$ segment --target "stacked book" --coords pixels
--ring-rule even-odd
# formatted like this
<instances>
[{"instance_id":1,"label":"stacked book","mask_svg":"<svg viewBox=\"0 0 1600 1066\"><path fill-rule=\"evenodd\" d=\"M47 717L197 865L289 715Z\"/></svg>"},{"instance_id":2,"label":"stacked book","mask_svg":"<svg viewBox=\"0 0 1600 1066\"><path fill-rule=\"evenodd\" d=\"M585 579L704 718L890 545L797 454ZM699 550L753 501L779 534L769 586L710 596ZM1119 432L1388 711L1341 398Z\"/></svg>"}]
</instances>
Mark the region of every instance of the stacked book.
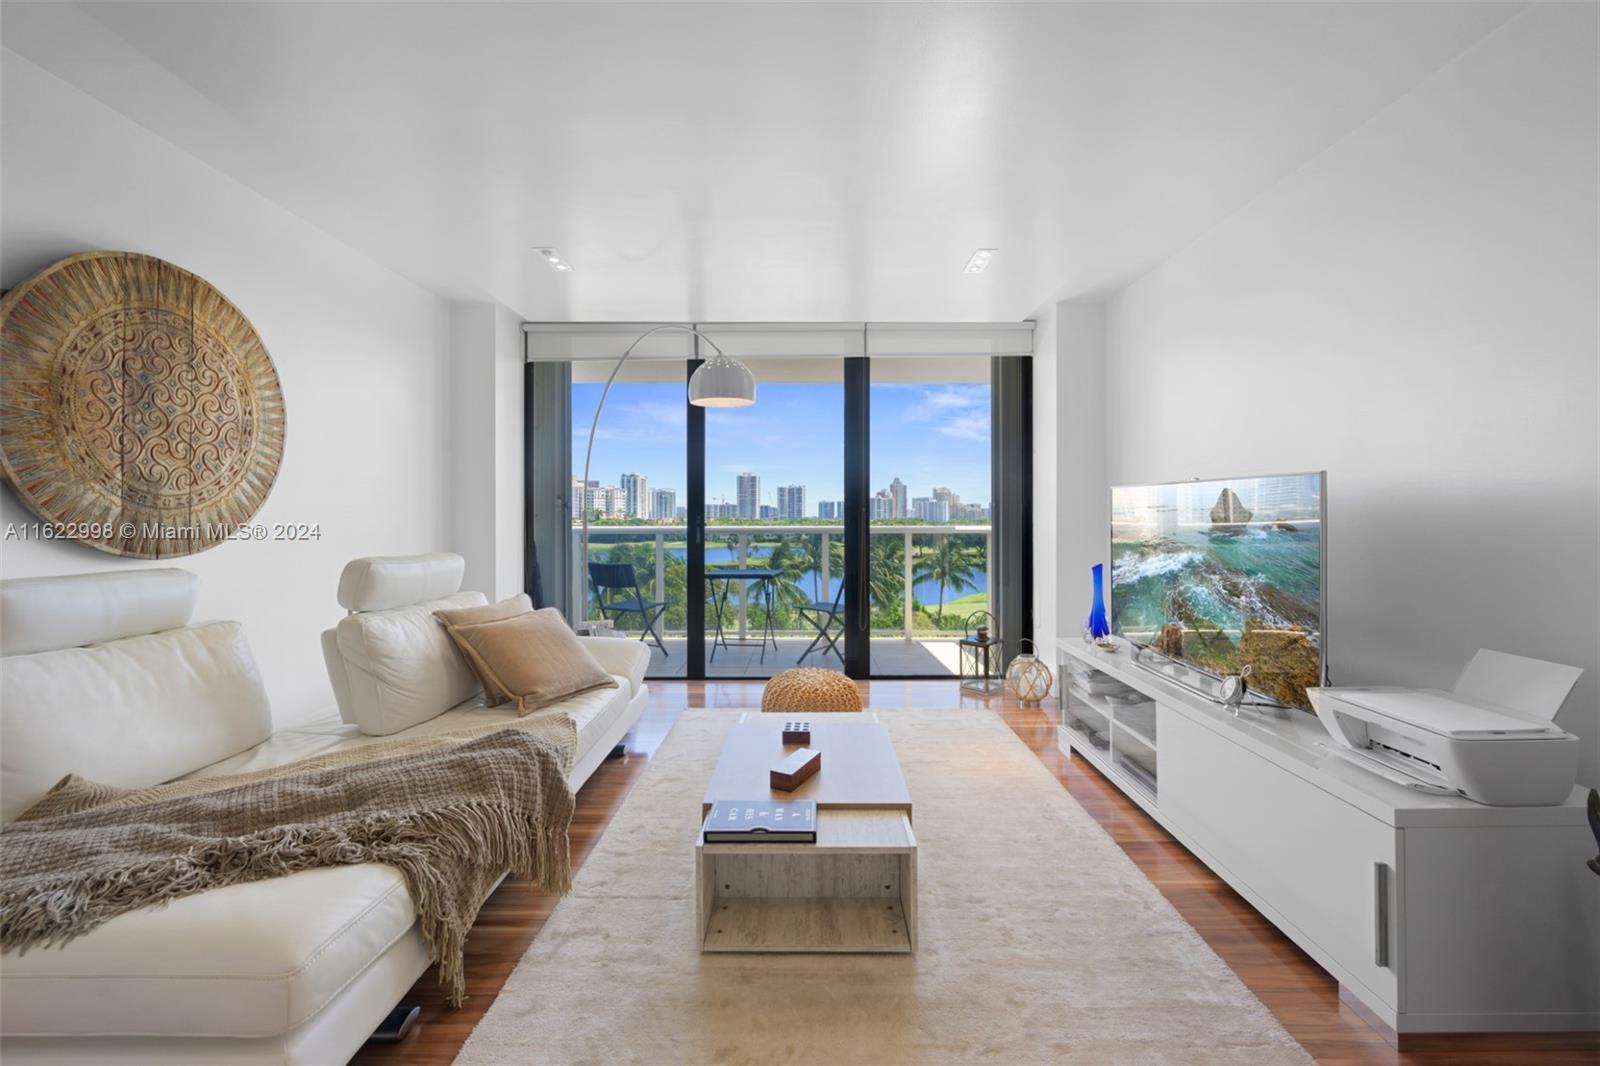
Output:
<instances>
[{"instance_id":1,"label":"stacked book","mask_svg":"<svg viewBox=\"0 0 1600 1066\"><path fill-rule=\"evenodd\" d=\"M704 843L815 843L817 818L815 801L726 800L715 802L704 828Z\"/></svg>"}]
</instances>

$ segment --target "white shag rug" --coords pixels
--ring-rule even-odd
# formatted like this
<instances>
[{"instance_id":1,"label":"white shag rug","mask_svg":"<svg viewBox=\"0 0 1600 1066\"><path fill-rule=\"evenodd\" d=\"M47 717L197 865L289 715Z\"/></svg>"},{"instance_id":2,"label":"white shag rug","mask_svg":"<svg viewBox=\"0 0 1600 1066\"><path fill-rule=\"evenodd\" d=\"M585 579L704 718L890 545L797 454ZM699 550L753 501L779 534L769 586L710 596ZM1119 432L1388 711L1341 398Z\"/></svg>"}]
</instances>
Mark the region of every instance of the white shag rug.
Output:
<instances>
[{"instance_id":1,"label":"white shag rug","mask_svg":"<svg viewBox=\"0 0 1600 1066\"><path fill-rule=\"evenodd\" d=\"M996 714L974 711L882 711L912 796L918 845L919 937L914 955L701 954L695 942L693 848L703 791L737 711L689 710L679 719L548 921L456 1060L465 1064L584 1063L1086 1063L1306 1063L1312 1060Z\"/></svg>"}]
</instances>

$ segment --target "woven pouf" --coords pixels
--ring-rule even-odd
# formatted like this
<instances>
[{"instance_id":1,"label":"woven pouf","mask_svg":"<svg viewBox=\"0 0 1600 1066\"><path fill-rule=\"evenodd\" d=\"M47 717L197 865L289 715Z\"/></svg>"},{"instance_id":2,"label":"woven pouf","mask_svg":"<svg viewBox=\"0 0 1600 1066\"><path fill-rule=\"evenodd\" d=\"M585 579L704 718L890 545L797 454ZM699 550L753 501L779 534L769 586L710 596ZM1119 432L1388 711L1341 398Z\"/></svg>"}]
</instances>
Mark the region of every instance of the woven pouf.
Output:
<instances>
[{"instance_id":1,"label":"woven pouf","mask_svg":"<svg viewBox=\"0 0 1600 1066\"><path fill-rule=\"evenodd\" d=\"M820 668L794 668L779 673L768 682L763 693L761 709L765 712L841 712L862 710L860 693L853 681L841 673Z\"/></svg>"}]
</instances>

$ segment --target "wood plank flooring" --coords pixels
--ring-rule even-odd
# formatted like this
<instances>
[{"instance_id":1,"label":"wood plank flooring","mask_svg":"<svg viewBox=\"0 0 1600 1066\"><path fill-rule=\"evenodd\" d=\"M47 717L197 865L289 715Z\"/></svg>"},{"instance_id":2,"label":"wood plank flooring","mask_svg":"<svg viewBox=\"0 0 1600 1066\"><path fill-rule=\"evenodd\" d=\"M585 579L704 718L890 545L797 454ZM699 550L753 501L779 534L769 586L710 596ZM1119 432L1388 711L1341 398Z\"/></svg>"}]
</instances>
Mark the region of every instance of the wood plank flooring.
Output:
<instances>
[{"instance_id":1,"label":"wood plank flooring","mask_svg":"<svg viewBox=\"0 0 1600 1066\"><path fill-rule=\"evenodd\" d=\"M1321 1063L1337 1066L1591 1066L1600 1061L1600 1034L1496 1034L1407 1038L1404 1050L1394 1048L1352 1008L1340 1001L1336 982L1091 767L1057 751L1053 709L1023 708L1007 696L984 700L961 695L954 681L882 681L859 683L869 706L883 714L895 708L958 708L975 713L998 713L1293 1035ZM550 914L557 900L521 882L506 882L485 905L466 945L466 975L470 999L460 1011L446 1008L432 972L424 975L404 1002L424 1006L419 1029L400 1045L367 1045L353 1061L371 1066L435 1066L450 1063ZM628 740L628 755L605 763L580 791L571 836L574 867L581 865L677 717L689 708L758 706L761 682L652 682L649 708Z\"/></svg>"}]
</instances>

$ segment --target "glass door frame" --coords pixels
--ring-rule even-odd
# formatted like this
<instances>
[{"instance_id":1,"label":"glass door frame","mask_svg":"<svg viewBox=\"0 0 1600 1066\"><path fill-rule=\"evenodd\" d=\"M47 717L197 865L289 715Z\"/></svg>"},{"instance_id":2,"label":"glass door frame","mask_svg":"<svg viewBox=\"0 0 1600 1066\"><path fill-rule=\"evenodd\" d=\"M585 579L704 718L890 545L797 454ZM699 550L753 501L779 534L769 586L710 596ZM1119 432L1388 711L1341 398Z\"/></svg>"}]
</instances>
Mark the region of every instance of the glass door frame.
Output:
<instances>
[{"instance_id":1,"label":"glass door frame","mask_svg":"<svg viewBox=\"0 0 1600 1066\"><path fill-rule=\"evenodd\" d=\"M845 674L852 679L871 678L870 516L870 360L866 356L846 358L844 381L845 409L844 426L845 466L844 501L845 581L844 606Z\"/></svg>"},{"instance_id":2,"label":"glass door frame","mask_svg":"<svg viewBox=\"0 0 1600 1066\"><path fill-rule=\"evenodd\" d=\"M844 557L844 675L854 678L868 677L870 645L870 608L863 616L855 604L867 602L862 591L868 587L867 552L868 446L867 398L870 381L866 357L840 356L843 365L845 478ZM706 443L706 409L689 403L686 388L687 432L686 478L687 520L686 620L688 625L686 680L740 681L737 677L710 674L707 670L706 606L708 595L705 562L707 527L705 511ZM694 336L696 358L687 361L685 383L704 362L704 339ZM859 472L859 485L852 490L852 477ZM774 674L785 667L775 665Z\"/></svg>"}]
</instances>

